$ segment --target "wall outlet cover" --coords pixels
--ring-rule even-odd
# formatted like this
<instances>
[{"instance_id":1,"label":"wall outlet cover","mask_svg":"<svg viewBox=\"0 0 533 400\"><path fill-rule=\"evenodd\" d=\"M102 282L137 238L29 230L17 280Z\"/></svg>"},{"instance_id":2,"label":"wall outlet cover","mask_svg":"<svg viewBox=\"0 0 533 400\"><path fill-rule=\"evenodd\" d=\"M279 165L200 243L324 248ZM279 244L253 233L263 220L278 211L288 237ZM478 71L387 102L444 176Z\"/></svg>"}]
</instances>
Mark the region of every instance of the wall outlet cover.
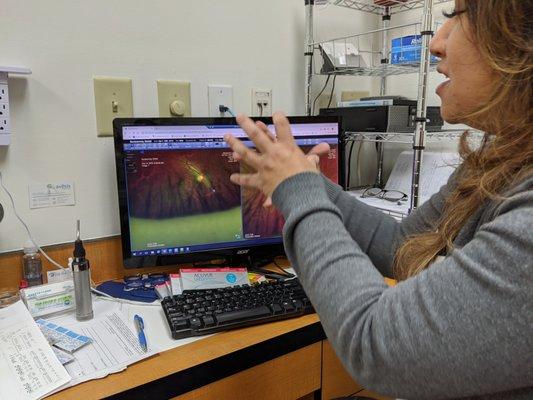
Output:
<instances>
[{"instance_id":1,"label":"wall outlet cover","mask_svg":"<svg viewBox=\"0 0 533 400\"><path fill-rule=\"evenodd\" d=\"M94 77L94 84L95 105L97 125L97 132L99 137L108 136L113 136L113 129L112 122L114 118L125 118L133 116L132 83L132 79L126 78L100 77Z\"/></svg>"},{"instance_id":2,"label":"wall outlet cover","mask_svg":"<svg viewBox=\"0 0 533 400\"><path fill-rule=\"evenodd\" d=\"M251 106L251 115L256 116L272 116L272 89L252 89L251 98L252 99Z\"/></svg>"},{"instance_id":3,"label":"wall outlet cover","mask_svg":"<svg viewBox=\"0 0 533 400\"><path fill-rule=\"evenodd\" d=\"M208 98L209 116L212 117L229 116L228 113L224 114L219 111L219 106L223 105L233 110L233 105L232 86L226 85L208 85Z\"/></svg>"},{"instance_id":4,"label":"wall outlet cover","mask_svg":"<svg viewBox=\"0 0 533 400\"><path fill-rule=\"evenodd\" d=\"M157 80L158 101L159 109L159 117L191 117L191 101L190 82L169 80Z\"/></svg>"}]
</instances>

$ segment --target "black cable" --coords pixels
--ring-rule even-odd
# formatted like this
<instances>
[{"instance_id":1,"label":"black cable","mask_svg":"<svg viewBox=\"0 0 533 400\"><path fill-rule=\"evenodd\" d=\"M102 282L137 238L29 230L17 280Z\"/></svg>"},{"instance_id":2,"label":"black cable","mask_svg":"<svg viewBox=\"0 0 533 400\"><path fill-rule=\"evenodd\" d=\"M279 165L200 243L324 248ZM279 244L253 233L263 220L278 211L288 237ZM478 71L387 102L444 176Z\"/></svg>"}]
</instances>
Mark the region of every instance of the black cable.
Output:
<instances>
[{"instance_id":1,"label":"black cable","mask_svg":"<svg viewBox=\"0 0 533 400\"><path fill-rule=\"evenodd\" d=\"M332 87L331 89L330 96L328 104L326 108L329 108L331 104L332 100L333 96L332 98L334 92L336 79L338 75L335 75L333 79Z\"/></svg>"},{"instance_id":2,"label":"black cable","mask_svg":"<svg viewBox=\"0 0 533 400\"><path fill-rule=\"evenodd\" d=\"M348 158L347 175L347 180L346 185L348 190L350 189L351 167L351 163L353 151L354 143L355 145L355 140L352 140L350 144L349 154Z\"/></svg>"},{"instance_id":3,"label":"black cable","mask_svg":"<svg viewBox=\"0 0 533 400\"><path fill-rule=\"evenodd\" d=\"M324 85L320 91L315 98L312 105L311 115L314 115L315 107L316 102L319 97L324 91L327 86L328 83L330 79L331 75L328 75L328 76Z\"/></svg>"},{"instance_id":4,"label":"black cable","mask_svg":"<svg viewBox=\"0 0 533 400\"><path fill-rule=\"evenodd\" d=\"M273 263L277 268L278 269L284 273L282 274L288 277L294 277L294 274L287 272L282 266L278 264L275 258L271 261L273 261Z\"/></svg>"}]
</instances>

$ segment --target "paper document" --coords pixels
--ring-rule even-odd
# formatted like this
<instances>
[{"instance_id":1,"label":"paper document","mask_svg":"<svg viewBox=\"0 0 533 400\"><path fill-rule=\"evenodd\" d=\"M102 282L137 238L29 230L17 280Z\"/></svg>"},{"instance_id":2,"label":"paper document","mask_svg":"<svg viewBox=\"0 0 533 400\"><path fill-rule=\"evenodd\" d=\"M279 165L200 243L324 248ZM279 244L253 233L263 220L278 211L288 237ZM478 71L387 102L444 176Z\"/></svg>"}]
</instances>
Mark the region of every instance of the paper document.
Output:
<instances>
[{"instance_id":1,"label":"paper document","mask_svg":"<svg viewBox=\"0 0 533 400\"><path fill-rule=\"evenodd\" d=\"M64 388L89 380L103 377L109 374L124 370L127 366L150 356L156 353L150 344L147 353L141 349L137 336L133 329L133 320L127 322L120 311L113 311L104 314L95 319L70 326L71 328L92 339L91 343L74 352L75 359L65 366L72 379Z\"/></svg>"},{"instance_id":2,"label":"paper document","mask_svg":"<svg viewBox=\"0 0 533 400\"><path fill-rule=\"evenodd\" d=\"M407 199L396 202L386 200L376 197L360 197L365 189L361 189L349 191L352 196L365 203L379 209L400 220L409 214L412 178L412 151L404 151L399 155L388 179L384 189L401 191L407 195ZM454 153L424 152L422 166L420 176L419 205L425 202L443 186L460 162L459 154Z\"/></svg>"},{"instance_id":3,"label":"paper document","mask_svg":"<svg viewBox=\"0 0 533 400\"><path fill-rule=\"evenodd\" d=\"M426 201L446 183L449 177L460 163L460 159L458 153L424 152L423 155L420 177L420 191L419 189L420 204ZM403 151L398 157L384 189L393 190L399 190L410 196L411 191L413 156L412 151Z\"/></svg>"},{"instance_id":4,"label":"paper document","mask_svg":"<svg viewBox=\"0 0 533 400\"><path fill-rule=\"evenodd\" d=\"M54 354L49 344L22 302L18 302L0 310L0 400L37 399L43 397L59 387L69 382L71 378Z\"/></svg>"}]
</instances>

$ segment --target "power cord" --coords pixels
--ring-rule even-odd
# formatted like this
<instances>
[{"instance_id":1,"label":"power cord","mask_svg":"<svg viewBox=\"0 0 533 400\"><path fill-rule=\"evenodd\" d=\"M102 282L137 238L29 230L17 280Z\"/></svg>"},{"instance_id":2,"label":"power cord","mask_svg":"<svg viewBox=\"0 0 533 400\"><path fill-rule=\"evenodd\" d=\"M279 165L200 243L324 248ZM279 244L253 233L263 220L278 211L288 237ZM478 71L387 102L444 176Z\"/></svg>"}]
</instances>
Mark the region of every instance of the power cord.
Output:
<instances>
[{"instance_id":1,"label":"power cord","mask_svg":"<svg viewBox=\"0 0 533 400\"><path fill-rule=\"evenodd\" d=\"M21 224L22 224L26 231L30 240L32 241L39 251L49 262L60 269L66 269L69 267L65 267L58 263L50 257L47 254L35 241L28 226L20 216L17 211L14 200L12 195L4 184L2 172L0 170L0 184L2 188L7 195L9 197L14 214ZM95 293L111 300L116 301L120 303L125 303L140 306L160 306L160 304L155 304L139 302L132 301L124 299L116 298L98 290L93 287L91 287L91 291ZM95 283L91 280L92 286L95 286Z\"/></svg>"},{"instance_id":2,"label":"power cord","mask_svg":"<svg viewBox=\"0 0 533 400\"><path fill-rule=\"evenodd\" d=\"M7 195L9 197L14 214L23 226L27 233L29 238L37 248L42 255L51 263L55 266L61 269L67 269L68 267L63 266L58 263L48 256L44 250L38 245L34 239L28 226L20 216L17 211L13 197L5 185L4 185L2 172L0 172L0 184L4 191Z\"/></svg>"},{"instance_id":3,"label":"power cord","mask_svg":"<svg viewBox=\"0 0 533 400\"><path fill-rule=\"evenodd\" d=\"M338 75L334 75L333 82L332 81L332 86L330 94L330 96L328 104L326 108L329 108L331 104L333 97L335 87L336 79Z\"/></svg>"},{"instance_id":4,"label":"power cord","mask_svg":"<svg viewBox=\"0 0 533 400\"><path fill-rule=\"evenodd\" d=\"M326 81L324 85L320 91L316 96L312 104L312 108L311 113L313 116L315 112L315 108L316 102L317 100L324 91L327 86L329 81L331 77L331 75L328 75Z\"/></svg>"},{"instance_id":5,"label":"power cord","mask_svg":"<svg viewBox=\"0 0 533 400\"><path fill-rule=\"evenodd\" d=\"M131 300L123 299L114 297L104 292L98 290L93 287L90 288L92 292L101 296L108 300L114 301L119 303L135 305L136 306L154 306L161 307L161 303L157 300L153 303L138 302Z\"/></svg>"},{"instance_id":6,"label":"power cord","mask_svg":"<svg viewBox=\"0 0 533 400\"><path fill-rule=\"evenodd\" d=\"M224 105L219 105L219 111L224 114L227 113L228 113L233 117L235 118L236 116L232 110L228 107Z\"/></svg>"}]
</instances>

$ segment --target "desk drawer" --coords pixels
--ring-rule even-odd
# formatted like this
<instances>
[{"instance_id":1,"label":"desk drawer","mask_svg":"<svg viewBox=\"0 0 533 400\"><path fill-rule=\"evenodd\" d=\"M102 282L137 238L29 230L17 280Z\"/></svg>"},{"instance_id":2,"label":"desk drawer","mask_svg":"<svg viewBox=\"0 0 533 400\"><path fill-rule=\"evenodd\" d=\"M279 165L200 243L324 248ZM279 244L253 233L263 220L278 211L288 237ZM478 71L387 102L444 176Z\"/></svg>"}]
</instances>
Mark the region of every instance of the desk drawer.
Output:
<instances>
[{"instance_id":1,"label":"desk drawer","mask_svg":"<svg viewBox=\"0 0 533 400\"><path fill-rule=\"evenodd\" d=\"M222 399L265 400L297 399L320 389L321 381L321 343L318 342L246 370L174 398L176 400Z\"/></svg>"}]
</instances>

